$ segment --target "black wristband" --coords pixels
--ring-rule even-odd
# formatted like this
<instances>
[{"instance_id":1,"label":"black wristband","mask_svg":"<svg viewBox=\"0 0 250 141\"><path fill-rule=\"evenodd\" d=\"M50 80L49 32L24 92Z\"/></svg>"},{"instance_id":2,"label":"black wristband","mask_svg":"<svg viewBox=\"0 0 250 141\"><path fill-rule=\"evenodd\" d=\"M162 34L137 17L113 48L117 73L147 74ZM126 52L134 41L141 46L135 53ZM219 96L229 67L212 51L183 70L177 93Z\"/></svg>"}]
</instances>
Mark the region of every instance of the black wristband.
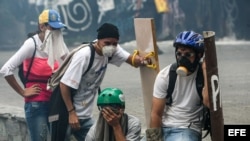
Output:
<instances>
[{"instance_id":1,"label":"black wristband","mask_svg":"<svg viewBox=\"0 0 250 141\"><path fill-rule=\"evenodd\" d=\"M68 111L69 113L75 110L75 107L74 107Z\"/></svg>"}]
</instances>

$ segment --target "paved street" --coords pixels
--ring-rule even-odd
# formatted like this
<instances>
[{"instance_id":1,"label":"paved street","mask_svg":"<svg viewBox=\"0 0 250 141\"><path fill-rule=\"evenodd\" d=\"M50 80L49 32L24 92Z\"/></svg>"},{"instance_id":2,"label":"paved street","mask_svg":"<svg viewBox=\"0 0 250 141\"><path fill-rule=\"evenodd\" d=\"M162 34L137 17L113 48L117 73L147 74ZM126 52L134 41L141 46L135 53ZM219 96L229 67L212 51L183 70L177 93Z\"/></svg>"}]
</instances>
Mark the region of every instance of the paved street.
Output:
<instances>
[{"instance_id":1,"label":"paved street","mask_svg":"<svg viewBox=\"0 0 250 141\"><path fill-rule=\"evenodd\" d=\"M227 42L216 42L217 49L217 53L219 76L222 99L224 119L225 124L250 124L250 70L250 42ZM126 100L126 112L134 115L138 117L142 121L143 133L146 127L145 122L144 107L141 86L140 78L139 69L131 67L127 64L123 64L120 68L110 65L107 72L103 83L101 87L103 88L108 87L117 87L122 89L125 94ZM13 92L2 77L0 80L0 104L8 105L12 106L23 107L23 99ZM165 66L175 61L174 54L174 49L172 46L172 42L159 42L158 45L160 49L165 53L159 55L160 65L161 70ZM15 52L10 51L6 52L1 51L0 54L1 58L0 63L1 67L8 57ZM135 42L131 42L122 45L127 50L132 53L135 48ZM94 115L96 116L97 110L96 107Z\"/></svg>"}]
</instances>

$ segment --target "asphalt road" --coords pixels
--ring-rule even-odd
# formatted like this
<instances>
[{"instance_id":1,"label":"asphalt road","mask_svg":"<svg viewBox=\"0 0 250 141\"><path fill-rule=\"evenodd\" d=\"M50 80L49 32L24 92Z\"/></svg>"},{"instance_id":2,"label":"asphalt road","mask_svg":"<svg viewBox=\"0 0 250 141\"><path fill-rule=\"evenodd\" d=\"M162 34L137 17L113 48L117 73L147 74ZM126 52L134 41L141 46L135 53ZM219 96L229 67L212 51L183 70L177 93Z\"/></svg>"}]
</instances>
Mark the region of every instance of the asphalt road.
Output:
<instances>
[{"instance_id":1,"label":"asphalt road","mask_svg":"<svg viewBox=\"0 0 250 141\"><path fill-rule=\"evenodd\" d=\"M224 120L224 124L246 124L250 125L250 65L250 42L244 41L225 41L221 42L217 41L216 46L218 66L219 79L220 89L220 93L222 97L222 101ZM141 88L141 84L140 75L139 69L131 67L127 64L123 64L121 67L117 67L109 65L107 72L101 87L103 88L108 87L117 87L122 89L125 95L126 101L126 113L132 114L136 116L141 120L143 132L146 128L144 111L143 96ZM0 80L0 104L19 107L23 108L23 101L22 97L18 95L11 89L2 77ZM174 54L174 50L172 46L172 42L166 42L159 42L158 44L159 48L163 51L163 54L159 55L160 69L169 64L175 61ZM2 66L7 59L15 52L13 51L0 51L0 58L1 56L0 65ZM121 45L125 48L125 49L132 53L135 48L136 50L135 41L127 43ZM94 116L98 115L97 114L97 108L95 108ZM210 140L207 137L206 141Z\"/></svg>"}]
</instances>

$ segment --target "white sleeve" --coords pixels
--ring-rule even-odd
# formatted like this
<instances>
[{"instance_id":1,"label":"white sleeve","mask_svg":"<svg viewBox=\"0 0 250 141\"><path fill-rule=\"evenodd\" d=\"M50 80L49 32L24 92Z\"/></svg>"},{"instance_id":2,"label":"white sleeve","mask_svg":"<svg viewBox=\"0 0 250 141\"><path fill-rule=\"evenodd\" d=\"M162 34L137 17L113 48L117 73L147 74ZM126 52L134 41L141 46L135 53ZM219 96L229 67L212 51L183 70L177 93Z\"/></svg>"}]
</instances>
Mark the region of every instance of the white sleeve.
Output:
<instances>
[{"instance_id":1,"label":"white sleeve","mask_svg":"<svg viewBox=\"0 0 250 141\"><path fill-rule=\"evenodd\" d=\"M127 60L130 55L130 53L125 50L118 44L116 50L116 51L112 57L112 59L108 62L112 64L113 64L117 66L119 66L124 62Z\"/></svg>"},{"instance_id":2,"label":"white sleeve","mask_svg":"<svg viewBox=\"0 0 250 141\"><path fill-rule=\"evenodd\" d=\"M168 65L168 66L161 70L158 74L155 80L153 94L154 97L159 98L166 98L168 85L169 81L169 70L171 65Z\"/></svg>"},{"instance_id":3,"label":"white sleeve","mask_svg":"<svg viewBox=\"0 0 250 141\"><path fill-rule=\"evenodd\" d=\"M24 43L14 55L3 65L0 71L0 74L4 76L4 77L10 75L12 75L16 68L26 59L31 58L33 53L35 49L35 45L33 39L29 38L30 39L27 39Z\"/></svg>"},{"instance_id":4,"label":"white sleeve","mask_svg":"<svg viewBox=\"0 0 250 141\"><path fill-rule=\"evenodd\" d=\"M69 66L65 72L61 80L59 81L70 87L75 88L73 89L78 89L83 74L87 69L90 59L91 54L90 52L90 48L88 47L84 47L75 53L72 57L72 59L69 65Z\"/></svg>"}]
</instances>

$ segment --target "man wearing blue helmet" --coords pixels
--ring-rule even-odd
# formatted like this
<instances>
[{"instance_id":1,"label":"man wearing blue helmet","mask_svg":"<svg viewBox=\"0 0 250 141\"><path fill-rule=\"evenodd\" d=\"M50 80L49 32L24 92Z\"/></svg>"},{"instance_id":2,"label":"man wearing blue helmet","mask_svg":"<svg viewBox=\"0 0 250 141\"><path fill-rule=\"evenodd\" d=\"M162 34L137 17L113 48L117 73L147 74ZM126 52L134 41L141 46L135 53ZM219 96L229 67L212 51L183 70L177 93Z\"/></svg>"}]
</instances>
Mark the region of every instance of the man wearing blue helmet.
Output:
<instances>
[{"instance_id":1,"label":"man wearing blue helmet","mask_svg":"<svg viewBox=\"0 0 250 141\"><path fill-rule=\"evenodd\" d=\"M138 118L135 117L131 115L124 113L125 107L125 98L123 93L120 89L116 88L104 88L98 96L97 101L97 105L100 112L98 119L95 124L91 127L87 135L86 136L85 141L135 141L139 141L140 137L141 129L141 124Z\"/></svg>"},{"instance_id":2,"label":"man wearing blue helmet","mask_svg":"<svg viewBox=\"0 0 250 141\"><path fill-rule=\"evenodd\" d=\"M204 53L203 37L199 34L192 31L185 31L178 34L174 42L175 51L176 63L171 64L162 69L158 74L155 81L153 93L151 116L150 124L150 128L146 130L147 141L159 140L160 141L202 141L202 135L203 111L204 105L201 103L207 104L207 95L205 95L204 82L203 75L200 63ZM197 77L201 78L201 89L197 85L198 81ZM175 76L173 79L173 74Z\"/></svg>"}]
</instances>

